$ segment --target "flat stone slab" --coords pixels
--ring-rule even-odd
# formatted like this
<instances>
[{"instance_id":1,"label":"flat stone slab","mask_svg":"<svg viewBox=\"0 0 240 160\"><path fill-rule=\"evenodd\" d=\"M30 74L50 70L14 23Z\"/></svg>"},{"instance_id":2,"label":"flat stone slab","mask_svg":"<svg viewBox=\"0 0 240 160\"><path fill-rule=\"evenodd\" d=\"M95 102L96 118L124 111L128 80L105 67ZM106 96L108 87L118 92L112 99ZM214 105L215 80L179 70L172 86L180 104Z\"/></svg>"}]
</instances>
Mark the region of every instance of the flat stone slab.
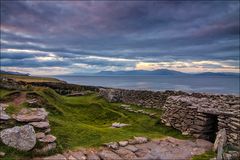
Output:
<instances>
[{"instance_id":1,"label":"flat stone slab","mask_svg":"<svg viewBox=\"0 0 240 160\"><path fill-rule=\"evenodd\" d=\"M119 123L120 122L116 122L112 123L112 126L110 127L116 128L120 128L125 126L129 126L129 124Z\"/></svg>"},{"instance_id":2,"label":"flat stone slab","mask_svg":"<svg viewBox=\"0 0 240 160\"><path fill-rule=\"evenodd\" d=\"M145 138L140 138L140 140L144 140L143 143L136 144L134 145L128 144L124 147L120 146L116 149L105 147L98 149L82 149L78 151L73 151L67 152L63 154L67 159L76 160L82 160L86 159L93 160L105 160L136 159L140 160L157 159L169 160L176 159L174 160L183 159L191 159L195 155L199 155L204 153L212 148L213 144L210 142L201 139L193 140L181 140L170 137L165 138L165 139L145 141ZM135 138L137 139L139 140L139 138Z\"/></svg>"},{"instance_id":3,"label":"flat stone slab","mask_svg":"<svg viewBox=\"0 0 240 160\"><path fill-rule=\"evenodd\" d=\"M87 159L90 160L100 160L100 158L96 153L92 152L89 152L85 155L87 155Z\"/></svg>"},{"instance_id":4,"label":"flat stone slab","mask_svg":"<svg viewBox=\"0 0 240 160\"><path fill-rule=\"evenodd\" d=\"M106 160L118 160L122 159L120 156L113 152L109 150L103 150L99 152L98 155L99 155L101 159Z\"/></svg>"},{"instance_id":5,"label":"flat stone slab","mask_svg":"<svg viewBox=\"0 0 240 160\"><path fill-rule=\"evenodd\" d=\"M204 142L203 144L204 139L203 141L199 140L197 143L189 140L181 140L170 137L162 140L154 140L147 143L134 145L138 148L146 148L150 149L149 153L148 153L141 158L146 159L189 159L193 156L202 154L211 149L213 144L212 144L209 142ZM200 144L201 142L201 146Z\"/></svg>"},{"instance_id":6,"label":"flat stone slab","mask_svg":"<svg viewBox=\"0 0 240 160\"><path fill-rule=\"evenodd\" d=\"M46 118L48 114L44 108L32 108L26 109L28 108L24 108L18 113L16 114L18 115L13 116L13 118L20 122L35 122L44 121Z\"/></svg>"},{"instance_id":7,"label":"flat stone slab","mask_svg":"<svg viewBox=\"0 0 240 160\"><path fill-rule=\"evenodd\" d=\"M51 143L55 141L56 139L56 137L52 135L46 135L46 136L38 140L41 142L47 143Z\"/></svg>"},{"instance_id":8,"label":"flat stone slab","mask_svg":"<svg viewBox=\"0 0 240 160\"><path fill-rule=\"evenodd\" d=\"M121 149L115 150L113 151L121 157L121 158L126 159L136 159L137 157L134 153L124 148L119 148Z\"/></svg>"},{"instance_id":9,"label":"flat stone slab","mask_svg":"<svg viewBox=\"0 0 240 160\"><path fill-rule=\"evenodd\" d=\"M131 151L134 152L138 151L139 150L136 146L132 145L129 145L125 147L126 149Z\"/></svg>"},{"instance_id":10,"label":"flat stone slab","mask_svg":"<svg viewBox=\"0 0 240 160\"><path fill-rule=\"evenodd\" d=\"M70 152L71 155L78 160L86 160L87 158L82 151L78 151L76 152Z\"/></svg>"},{"instance_id":11,"label":"flat stone slab","mask_svg":"<svg viewBox=\"0 0 240 160\"><path fill-rule=\"evenodd\" d=\"M67 160L67 158L60 154L56 154L58 155L55 155L43 158L43 160Z\"/></svg>"},{"instance_id":12,"label":"flat stone slab","mask_svg":"<svg viewBox=\"0 0 240 160\"><path fill-rule=\"evenodd\" d=\"M39 133L36 133L36 138L39 139L44 138L45 137L45 133L41 132L37 132Z\"/></svg>"},{"instance_id":13,"label":"flat stone slab","mask_svg":"<svg viewBox=\"0 0 240 160\"><path fill-rule=\"evenodd\" d=\"M28 123L34 127L38 128L43 129L49 128L50 126L49 122L45 121L47 122L34 122Z\"/></svg>"}]
</instances>

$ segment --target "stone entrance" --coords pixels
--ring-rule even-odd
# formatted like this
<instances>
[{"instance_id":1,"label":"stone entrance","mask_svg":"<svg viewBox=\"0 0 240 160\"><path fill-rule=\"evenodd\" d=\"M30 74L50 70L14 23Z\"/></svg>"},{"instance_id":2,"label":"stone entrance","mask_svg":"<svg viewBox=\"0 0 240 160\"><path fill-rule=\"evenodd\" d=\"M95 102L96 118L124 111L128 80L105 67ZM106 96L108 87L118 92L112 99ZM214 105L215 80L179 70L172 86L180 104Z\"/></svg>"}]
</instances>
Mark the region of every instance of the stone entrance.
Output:
<instances>
[{"instance_id":1,"label":"stone entrance","mask_svg":"<svg viewBox=\"0 0 240 160\"><path fill-rule=\"evenodd\" d=\"M206 114L207 120L206 118L206 123L204 127L206 127L203 130L203 138L204 138L212 142L214 142L216 138L216 135L218 131L218 119L217 115L210 114Z\"/></svg>"}]
</instances>

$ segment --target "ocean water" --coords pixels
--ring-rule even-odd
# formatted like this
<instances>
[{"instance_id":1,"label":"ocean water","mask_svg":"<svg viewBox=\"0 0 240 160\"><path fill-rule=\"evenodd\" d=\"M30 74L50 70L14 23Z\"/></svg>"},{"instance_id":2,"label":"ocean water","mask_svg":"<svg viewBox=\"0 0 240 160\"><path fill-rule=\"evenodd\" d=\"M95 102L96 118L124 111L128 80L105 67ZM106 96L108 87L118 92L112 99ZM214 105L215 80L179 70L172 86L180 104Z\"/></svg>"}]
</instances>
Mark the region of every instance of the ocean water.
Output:
<instances>
[{"instance_id":1,"label":"ocean water","mask_svg":"<svg viewBox=\"0 0 240 160\"><path fill-rule=\"evenodd\" d=\"M117 88L129 89L146 90L160 91L169 90L178 90L190 92L199 92L219 94L230 94L239 95L239 77L215 76L204 77L194 76L57 76L56 78L63 80L69 83L84 85L99 86Z\"/></svg>"}]
</instances>

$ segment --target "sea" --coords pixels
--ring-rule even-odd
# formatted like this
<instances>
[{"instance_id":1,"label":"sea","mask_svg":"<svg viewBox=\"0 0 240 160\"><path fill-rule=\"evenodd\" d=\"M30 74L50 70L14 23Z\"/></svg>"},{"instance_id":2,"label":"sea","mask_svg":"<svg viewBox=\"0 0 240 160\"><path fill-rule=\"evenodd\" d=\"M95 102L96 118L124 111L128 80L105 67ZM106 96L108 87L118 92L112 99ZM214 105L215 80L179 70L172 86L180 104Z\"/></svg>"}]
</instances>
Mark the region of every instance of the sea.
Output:
<instances>
[{"instance_id":1,"label":"sea","mask_svg":"<svg viewBox=\"0 0 240 160\"><path fill-rule=\"evenodd\" d=\"M196 92L216 94L228 94L239 95L239 77L235 76L202 76L204 77L198 76L174 76L164 75L162 76L56 76L56 78L60 79L69 83L77 84L81 85L100 86L105 87L118 88L127 89L142 90L161 91L170 90L192 92Z\"/></svg>"}]
</instances>

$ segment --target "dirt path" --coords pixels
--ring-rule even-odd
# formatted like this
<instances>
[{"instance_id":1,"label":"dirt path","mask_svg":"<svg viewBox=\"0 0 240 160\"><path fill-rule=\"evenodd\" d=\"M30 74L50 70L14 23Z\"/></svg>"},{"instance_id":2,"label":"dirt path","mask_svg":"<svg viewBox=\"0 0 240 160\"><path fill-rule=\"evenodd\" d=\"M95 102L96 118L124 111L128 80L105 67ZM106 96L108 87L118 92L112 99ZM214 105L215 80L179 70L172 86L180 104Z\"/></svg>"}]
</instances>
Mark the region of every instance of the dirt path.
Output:
<instances>
[{"instance_id":1,"label":"dirt path","mask_svg":"<svg viewBox=\"0 0 240 160\"><path fill-rule=\"evenodd\" d=\"M20 96L16 97L13 101L13 104L16 106L18 106L24 102L25 102L26 98L26 93L21 93Z\"/></svg>"},{"instance_id":2,"label":"dirt path","mask_svg":"<svg viewBox=\"0 0 240 160\"><path fill-rule=\"evenodd\" d=\"M42 158L38 158L36 159L51 160L57 160L80 159L91 160L89 159L100 160L104 160L127 159L135 159L139 160L146 159L154 159L158 160L173 159L191 159L195 155L199 155L204 153L212 148L212 143L205 140L199 139L195 141L189 140L181 140L170 137L159 140L152 140L146 143L136 144L131 144L113 149L108 149L110 148L105 147L95 150L87 149L83 149L76 151L69 151L62 154L58 154L53 156Z\"/></svg>"}]
</instances>

